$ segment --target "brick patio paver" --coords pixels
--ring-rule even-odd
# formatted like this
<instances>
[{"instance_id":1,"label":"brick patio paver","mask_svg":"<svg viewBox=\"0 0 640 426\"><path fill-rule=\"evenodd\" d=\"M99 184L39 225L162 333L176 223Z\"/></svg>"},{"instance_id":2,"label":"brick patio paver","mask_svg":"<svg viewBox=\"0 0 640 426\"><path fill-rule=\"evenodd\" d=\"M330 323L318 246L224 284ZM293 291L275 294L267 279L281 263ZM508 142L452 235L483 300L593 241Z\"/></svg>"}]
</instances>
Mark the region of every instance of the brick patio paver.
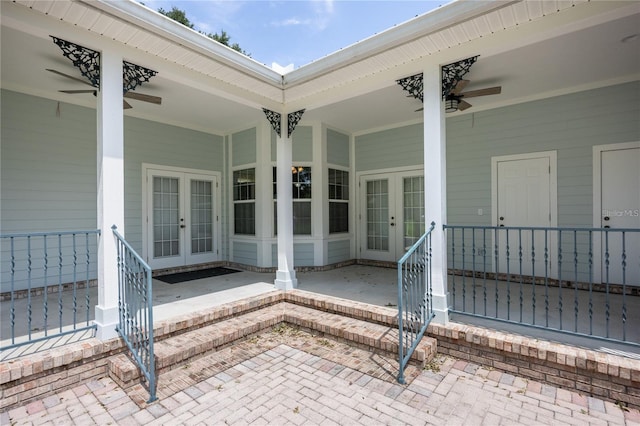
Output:
<instances>
[{"instance_id":1,"label":"brick patio paver","mask_svg":"<svg viewBox=\"0 0 640 426\"><path fill-rule=\"evenodd\" d=\"M124 392L109 378L92 381L56 395L35 401L1 414L2 424L22 425L57 424L85 424L89 421L96 424L156 425L191 424L268 425L321 425L434 424L438 425L567 424L640 425L640 412L635 409L628 410L609 402L483 367L446 356L438 356L423 370L409 365L406 385L399 385L395 380L394 359L290 328L266 333L193 361L189 364L161 375L158 384L159 401L149 404L144 403L147 397L141 387Z\"/></svg>"}]
</instances>

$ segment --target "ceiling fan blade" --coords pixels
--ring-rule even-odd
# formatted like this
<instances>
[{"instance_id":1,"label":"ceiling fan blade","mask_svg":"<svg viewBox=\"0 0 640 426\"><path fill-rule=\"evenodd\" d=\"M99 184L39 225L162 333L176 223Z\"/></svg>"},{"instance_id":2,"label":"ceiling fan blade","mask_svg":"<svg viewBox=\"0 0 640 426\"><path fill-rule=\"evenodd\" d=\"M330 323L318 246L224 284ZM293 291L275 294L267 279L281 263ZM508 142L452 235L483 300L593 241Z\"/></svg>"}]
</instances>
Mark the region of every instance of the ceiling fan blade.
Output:
<instances>
[{"instance_id":1,"label":"ceiling fan blade","mask_svg":"<svg viewBox=\"0 0 640 426\"><path fill-rule=\"evenodd\" d=\"M145 94L128 91L128 92L124 93L124 97L127 98L151 103L159 105L161 104L162 98L160 97Z\"/></svg>"},{"instance_id":2,"label":"ceiling fan blade","mask_svg":"<svg viewBox=\"0 0 640 426\"><path fill-rule=\"evenodd\" d=\"M70 94L74 94L91 93L95 96L96 95L96 91L94 90L59 90L59 92Z\"/></svg>"},{"instance_id":3,"label":"ceiling fan blade","mask_svg":"<svg viewBox=\"0 0 640 426\"><path fill-rule=\"evenodd\" d=\"M127 100L123 100L123 108L126 109L130 109L133 107L127 102L125 101Z\"/></svg>"},{"instance_id":4,"label":"ceiling fan blade","mask_svg":"<svg viewBox=\"0 0 640 426\"><path fill-rule=\"evenodd\" d=\"M93 87L93 85L87 81L80 78L75 77L61 72L56 70L50 69L45 69L48 71L61 76L77 81L90 86Z\"/></svg>"},{"instance_id":5,"label":"ceiling fan blade","mask_svg":"<svg viewBox=\"0 0 640 426\"><path fill-rule=\"evenodd\" d=\"M462 79L464 80L459 80L454 87L450 92L450 94L457 95L459 95L462 90L467 86L470 81L466 80Z\"/></svg>"},{"instance_id":6,"label":"ceiling fan blade","mask_svg":"<svg viewBox=\"0 0 640 426\"><path fill-rule=\"evenodd\" d=\"M458 105L458 109L459 111L463 111L471 107L472 105L469 103L461 99Z\"/></svg>"},{"instance_id":7,"label":"ceiling fan blade","mask_svg":"<svg viewBox=\"0 0 640 426\"><path fill-rule=\"evenodd\" d=\"M492 87L488 88L465 92L459 95L465 98L499 94L501 93L501 86L495 86L497 87Z\"/></svg>"}]
</instances>

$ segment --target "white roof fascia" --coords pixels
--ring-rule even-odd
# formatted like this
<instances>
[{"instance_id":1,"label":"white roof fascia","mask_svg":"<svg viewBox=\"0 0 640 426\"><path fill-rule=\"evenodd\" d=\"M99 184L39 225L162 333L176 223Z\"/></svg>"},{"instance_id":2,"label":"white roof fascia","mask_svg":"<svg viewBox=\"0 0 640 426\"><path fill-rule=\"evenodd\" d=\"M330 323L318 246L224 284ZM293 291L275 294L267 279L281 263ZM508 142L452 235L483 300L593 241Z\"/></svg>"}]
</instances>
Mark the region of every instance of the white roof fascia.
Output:
<instances>
[{"instance_id":1,"label":"white roof fascia","mask_svg":"<svg viewBox=\"0 0 640 426\"><path fill-rule=\"evenodd\" d=\"M351 45L316 61L312 62L284 75L284 82L285 88L302 84L328 73L355 63L390 49L476 17L519 2L520 0L507 1L501 0L458 0L431 11Z\"/></svg>"},{"instance_id":2,"label":"white roof fascia","mask_svg":"<svg viewBox=\"0 0 640 426\"><path fill-rule=\"evenodd\" d=\"M78 0L88 7L94 8L153 33L163 38L174 42L233 68L237 71L250 77L255 78L282 89L282 75L263 64L218 42L159 13L132 0L115 1L111 0Z\"/></svg>"}]
</instances>

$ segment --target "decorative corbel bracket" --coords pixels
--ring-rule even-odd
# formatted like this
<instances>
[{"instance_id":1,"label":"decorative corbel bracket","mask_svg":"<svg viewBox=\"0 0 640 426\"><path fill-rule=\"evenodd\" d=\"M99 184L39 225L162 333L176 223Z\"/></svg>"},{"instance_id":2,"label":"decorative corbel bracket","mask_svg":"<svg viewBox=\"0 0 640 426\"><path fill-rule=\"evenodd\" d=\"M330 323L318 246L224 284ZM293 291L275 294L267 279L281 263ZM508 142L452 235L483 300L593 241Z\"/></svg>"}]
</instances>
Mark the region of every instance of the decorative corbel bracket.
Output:
<instances>
[{"instance_id":1,"label":"decorative corbel bracket","mask_svg":"<svg viewBox=\"0 0 640 426\"><path fill-rule=\"evenodd\" d=\"M72 61L73 64L90 83L93 87L100 88L100 53L72 42L71 42L52 36L53 41L62 51L64 56ZM134 90L143 83L149 81L151 77L157 75L156 71L125 61L123 61L123 93Z\"/></svg>"},{"instance_id":2,"label":"decorative corbel bracket","mask_svg":"<svg viewBox=\"0 0 640 426\"><path fill-rule=\"evenodd\" d=\"M281 114L267 109L263 107L263 111L265 114L267 119L278 136L281 136Z\"/></svg>"},{"instance_id":3,"label":"decorative corbel bracket","mask_svg":"<svg viewBox=\"0 0 640 426\"><path fill-rule=\"evenodd\" d=\"M139 86L148 81L157 74L157 71L152 70L123 60L123 92L133 91Z\"/></svg>"},{"instance_id":4,"label":"decorative corbel bracket","mask_svg":"<svg viewBox=\"0 0 640 426\"><path fill-rule=\"evenodd\" d=\"M288 114L288 137L290 137L305 111L305 109L303 109L298 111L291 113Z\"/></svg>"},{"instance_id":5,"label":"decorative corbel bracket","mask_svg":"<svg viewBox=\"0 0 640 426\"><path fill-rule=\"evenodd\" d=\"M90 83L93 87L100 88L100 53L91 49L82 46L53 36L50 36L55 44L61 49L65 57L72 61L73 65L78 68L83 76L88 79Z\"/></svg>"},{"instance_id":6,"label":"decorative corbel bracket","mask_svg":"<svg viewBox=\"0 0 640 426\"><path fill-rule=\"evenodd\" d=\"M419 73L408 77L396 80L397 84L399 84L402 88L404 90L409 93L409 95L423 102L423 73Z\"/></svg>"},{"instance_id":7,"label":"decorative corbel bracket","mask_svg":"<svg viewBox=\"0 0 640 426\"><path fill-rule=\"evenodd\" d=\"M450 92L469 70L472 65L477 61L478 55L473 57L467 58L453 63L442 66L442 98L445 99Z\"/></svg>"},{"instance_id":8,"label":"decorative corbel bracket","mask_svg":"<svg viewBox=\"0 0 640 426\"><path fill-rule=\"evenodd\" d=\"M280 138L281 134L281 114L267 109L263 107L263 111L265 114L267 119L270 123L273 129ZM303 109L292 113L289 113L287 117L288 125L288 132L287 137L290 137L306 109Z\"/></svg>"}]
</instances>

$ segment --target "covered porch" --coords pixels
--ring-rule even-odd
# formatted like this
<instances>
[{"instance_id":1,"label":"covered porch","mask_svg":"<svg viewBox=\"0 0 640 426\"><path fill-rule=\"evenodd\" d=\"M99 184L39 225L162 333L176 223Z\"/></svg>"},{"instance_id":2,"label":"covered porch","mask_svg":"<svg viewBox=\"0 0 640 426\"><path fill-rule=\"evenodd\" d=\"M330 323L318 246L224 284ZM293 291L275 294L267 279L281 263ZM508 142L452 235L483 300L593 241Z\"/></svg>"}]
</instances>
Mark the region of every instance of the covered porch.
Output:
<instances>
[{"instance_id":1,"label":"covered porch","mask_svg":"<svg viewBox=\"0 0 640 426\"><path fill-rule=\"evenodd\" d=\"M546 340L640 359L640 346L600 339L606 335L605 301L611 305L609 334L619 340L622 335L622 303L626 303L626 340L631 343L640 341L640 330L628 325L640 322L637 295L607 294L603 291L591 292L587 289L578 290L565 289L565 302L572 317L575 301L580 307L580 331L584 334L592 333L596 338L558 332L558 330L572 331L568 319L562 327L558 307L561 293L557 286L538 285L535 289L530 283L523 286L515 279L509 281L464 277L451 271L448 277L448 292L451 304L450 322L468 324ZM157 277L153 279L153 310L154 322L170 321L210 308L278 291L273 283L275 273L253 272L237 269L231 274L169 284ZM364 264L354 264L321 271L300 271L298 289L307 292L385 308L397 313L398 293L398 270L392 267L383 267ZM44 296L40 294L15 300L13 308L17 314L15 330L15 343L24 342L28 337L27 326L31 324L32 338L43 337L43 312L47 310L56 311L58 307L57 297L49 297L50 307L45 306ZM90 338L94 335L91 330L8 349L12 344L10 337L12 333L9 315L12 310L12 301L6 300L0 302L2 316L2 360ZM63 328L69 330L72 326L74 304L72 290L63 293ZM532 293L538 294L537 323L549 329L531 327L536 307L530 303ZM97 286L89 288L90 300L97 300ZM592 331L588 329L590 312L595 314ZM518 309L520 292L527 302ZM504 322L508 318L503 313L512 310L511 322ZM552 308L545 315L545 305ZM508 290L513 295L507 299ZM28 318L30 311L32 316L31 323ZM55 333L57 326L50 331Z\"/></svg>"},{"instance_id":2,"label":"covered porch","mask_svg":"<svg viewBox=\"0 0 640 426\"><path fill-rule=\"evenodd\" d=\"M512 285L498 277L495 286L463 259L461 269L483 279L456 287L455 256L443 225L508 227L526 226L594 228L617 227L637 228L637 205L608 208L607 194L616 194L601 168L611 150L616 156L606 170L638 170L627 163L640 148L637 122L640 66L637 55L639 5L626 2L455 2L285 75L228 50L134 2L85 1L44 3L25 0L2 4L2 232L26 234L92 229L77 263L75 242L62 245L51 259L27 257L15 281L12 255L2 257L2 293L24 292L8 312L26 314L30 333L37 311L21 304L43 296L31 294L31 276L44 275L44 287L58 264L72 265L54 285L64 288L80 263L86 263L83 292L64 304L59 290L50 308L37 309L62 318L69 306L83 306L88 329L102 341L113 341L125 301L117 293L119 257L110 228L116 226L138 257L156 270L209 263L277 272L260 274L242 272L200 283L167 284L152 280L154 313L168 322L177 312L216 307L216 299L237 303L239 297L284 290L305 291L368 303L392 313L397 299L398 273L356 264L368 261L396 262L431 220L437 223L433 239L433 297L437 323L430 329L455 334L468 306L456 307L460 293L483 295L472 306L485 306L485 293L502 294ZM86 48L102 60L97 93L75 94L79 70L58 50L71 42L77 52ZM522 175L505 182L503 172L523 171L535 165L541 190L530 204L506 189ZM126 62L151 79L141 82L145 97L123 91L123 67ZM630 295L617 324L636 320L637 295ZM575 297L583 314L598 304L592 295ZM473 248L473 255L492 260L495 243ZM495 296L493 312L512 310L509 299ZM530 317L540 305L523 303L517 316ZM301 272L349 262L355 265L318 272ZM549 306L561 306L560 301L536 294L536 299ZM127 94L148 100L126 107ZM545 206L530 218L528 205ZM610 303L619 296L607 293L607 325ZM553 307L544 319L554 327ZM526 327L522 333L548 333ZM11 326L25 326L13 318ZM3 255L13 251L3 244Z\"/></svg>"}]
</instances>

